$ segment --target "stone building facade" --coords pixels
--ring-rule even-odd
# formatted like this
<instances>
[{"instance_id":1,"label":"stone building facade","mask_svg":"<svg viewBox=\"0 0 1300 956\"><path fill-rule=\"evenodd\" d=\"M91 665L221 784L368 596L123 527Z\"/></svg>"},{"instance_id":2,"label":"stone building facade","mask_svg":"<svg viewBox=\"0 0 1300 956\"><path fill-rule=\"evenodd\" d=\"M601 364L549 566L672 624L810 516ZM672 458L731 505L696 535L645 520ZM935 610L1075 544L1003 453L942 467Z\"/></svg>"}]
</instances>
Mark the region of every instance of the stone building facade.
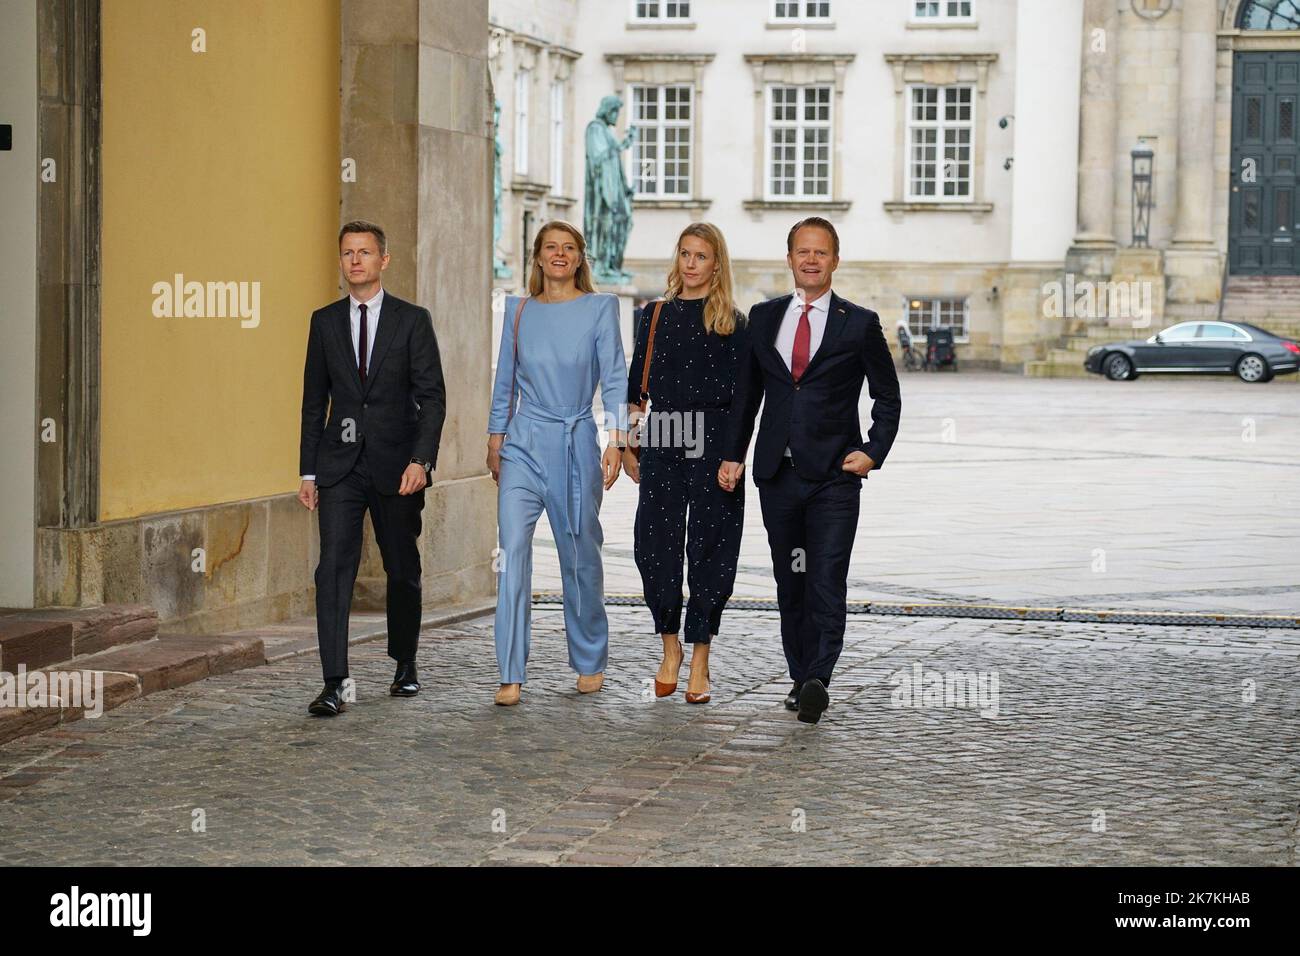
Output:
<instances>
[{"instance_id":1,"label":"stone building facade","mask_svg":"<svg viewBox=\"0 0 1300 956\"><path fill-rule=\"evenodd\" d=\"M707 218L728 234L740 296L747 303L788 290L783 255L786 228L799 217L820 213L838 223L844 247L837 289L880 313L888 328L905 321L916 332L937 324L953 327L960 357L969 364L1048 375L1079 372L1078 339L1107 326L1144 329L1184 318L1223 314L1269 321L1286 333L1297 258L1288 254L1297 208L1287 156L1294 150L1293 77L1300 44L1300 17L1292 0L818 0L575 1L537 14L537 28L562 55L575 118L564 118L570 132L593 115L601 96L617 92L625 101L619 133L636 124L642 135L628 154L629 179L637 191L627 261L640 297L660 293L675 236L688 221ZM1091 284L1136 291L1127 308L1059 309L1059 291ZM1133 233L1134 148L1152 151L1151 203L1146 241ZM581 189L575 185L573 206L547 201L546 208L581 222ZM494 24L519 15L516 4L492 0ZM570 137L568 170L581 175L581 138ZM507 155L513 126L502 122Z\"/></svg>"},{"instance_id":2,"label":"stone building facade","mask_svg":"<svg viewBox=\"0 0 1300 956\"><path fill-rule=\"evenodd\" d=\"M579 0L492 0L490 13L489 58L494 100L500 109L498 139L503 145L500 170L502 184L500 238L495 242L496 284L514 293L526 283L527 259L537 226L553 218L580 221L583 178L581 129L576 128L574 112L575 88L574 65L580 55L573 45L579 10Z\"/></svg>"},{"instance_id":3,"label":"stone building facade","mask_svg":"<svg viewBox=\"0 0 1300 956\"><path fill-rule=\"evenodd\" d=\"M10 124L13 149L0 151L0 184L7 214L0 282L6 290L6 346L0 350L0 501L0 607L149 605L172 630L219 631L312 612L317 518L295 501L303 360L311 311L340 297L336 235L341 222L364 217L385 226L392 258L384 286L432 310L446 374L449 414L423 517L424 600L430 607L481 601L494 591L495 493L482 461L491 336L483 323L463 319L490 311L491 157L487 0L306 0L289 4L187 0L3 0L0 4L0 119ZM228 314L176 315L155 309L153 286L176 279L258 290L257 319ZM357 608L383 608L384 572L369 530L358 583Z\"/></svg>"}]
</instances>

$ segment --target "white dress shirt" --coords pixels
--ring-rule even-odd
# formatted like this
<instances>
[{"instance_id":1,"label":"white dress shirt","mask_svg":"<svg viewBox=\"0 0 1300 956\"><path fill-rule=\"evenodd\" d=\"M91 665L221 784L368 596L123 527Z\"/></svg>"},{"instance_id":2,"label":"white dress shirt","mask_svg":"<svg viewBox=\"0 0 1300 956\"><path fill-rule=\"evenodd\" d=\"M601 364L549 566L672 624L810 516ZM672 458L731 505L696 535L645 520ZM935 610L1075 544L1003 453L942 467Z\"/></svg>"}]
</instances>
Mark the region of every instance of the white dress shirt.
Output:
<instances>
[{"instance_id":1,"label":"white dress shirt","mask_svg":"<svg viewBox=\"0 0 1300 956\"><path fill-rule=\"evenodd\" d=\"M788 368L793 369L793 352L795 337L804 306L804 300L800 291L796 290L784 316L775 341L775 347ZM812 301L809 311L810 338L808 357L809 363L817 352L824 336L832 293L829 289L818 298ZM784 453L788 458L793 456L788 446Z\"/></svg>"},{"instance_id":2,"label":"white dress shirt","mask_svg":"<svg viewBox=\"0 0 1300 956\"><path fill-rule=\"evenodd\" d=\"M384 293L382 288L365 304L367 308L367 344L366 367L368 371L376 335ZM351 339L354 363L359 369L360 309L361 303L349 294L349 310ZM315 475L302 475L301 480L315 480Z\"/></svg>"},{"instance_id":3,"label":"white dress shirt","mask_svg":"<svg viewBox=\"0 0 1300 956\"><path fill-rule=\"evenodd\" d=\"M796 291L791 300L778 332L775 345L787 367L792 369L792 359L795 337L804 305L801 293ZM812 301L809 316L810 329L809 362L816 353L823 338L826 326L831 296L831 291L827 290L821 297Z\"/></svg>"},{"instance_id":4,"label":"white dress shirt","mask_svg":"<svg viewBox=\"0 0 1300 956\"><path fill-rule=\"evenodd\" d=\"M369 371L370 357L373 351L384 293L381 287L374 297L364 303L367 307L367 344L366 367ZM349 300L350 330L354 357L359 368L360 303L350 295Z\"/></svg>"}]
</instances>

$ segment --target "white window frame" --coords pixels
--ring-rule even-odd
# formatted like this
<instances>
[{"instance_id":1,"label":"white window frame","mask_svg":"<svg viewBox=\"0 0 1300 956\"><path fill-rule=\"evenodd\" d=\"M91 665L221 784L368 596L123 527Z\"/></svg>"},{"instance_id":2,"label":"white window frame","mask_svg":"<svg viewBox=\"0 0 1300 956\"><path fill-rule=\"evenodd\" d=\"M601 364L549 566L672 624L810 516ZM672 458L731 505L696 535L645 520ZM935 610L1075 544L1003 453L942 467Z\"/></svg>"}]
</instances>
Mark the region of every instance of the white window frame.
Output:
<instances>
[{"instance_id":1,"label":"white window frame","mask_svg":"<svg viewBox=\"0 0 1300 956\"><path fill-rule=\"evenodd\" d=\"M695 160L695 112L698 98L695 86L690 83L632 83L628 85L629 124L637 126L637 141L628 153L629 181L634 187L634 199L659 200L685 200L693 198L695 186L694 168ZM668 129L685 130L687 154L684 161L686 185L685 192L664 192L665 177L663 173L667 140L665 133ZM643 144L642 135L646 126L652 126L658 131L654 159L654 191L642 189L642 178L636 164L640 161L636 152ZM667 99L666 92L669 88L688 91L690 112L687 119L667 119L665 106ZM655 91L659 119L648 123L637 116L637 95L639 91Z\"/></svg>"},{"instance_id":2,"label":"white window frame","mask_svg":"<svg viewBox=\"0 0 1300 956\"><path fill-rule=\"evenodd\" d=\"M970 14L952 14L948 12L951 6L967 0L905 0L908 5L910 23L928 24L941 23L973 23L976 19L976 0L968 0L970 4ZM918 14L917 5L921 2L936 6L937 12L933 14Z\"/></svg>"},{"instance_id":3,"label":"white window frame","mask_svg":"<svg viewBox=\"0 0 1300 956\"><path fill-rule=\"evenodd\" d=\"M566 81L553 78L551 85L550 103L551 117L550 142L551 152L550 161L551 195L564 196L564 161L566 132L565 119Z\"/></svg>"},{"instance_id":4,"label":"white window frame","mask_svg":"<svg viewBox=\"0 0 1300 956\"><path fill-rule=\"evenodd\" d=\"M776 202L785 201L801 202L811 201L823 202L834 200L835 98L835 86L826 83L800 84L773 83L766 85L764 93L764 128L763 179L765 200ZM777 129L796 129L795 154L794 158L796 191L792 193L779 193L774 190L773 164L776 145L773 131ZM808 129L822 129L826 131L825 142L826 188L824 192L807 192L804 176L804 160L802 155L807 145L805 134ZM773 120L773 103L777 89L797 91L796 106L796 118L793 122ZM827 119L810 121L804 118L808 91L821 90L826 92Z\"/></svg>"},{"instance_id":5,"label":"white window frame","mask_svg":"<svg viewBox=\"0 0 1300 956\"><path fill-rule=\"evenodd\" d=\"M693 14L694 0L629 0L629 20L633 23L654 23L685 24L694 23ZM651 6L658 10L655 14L640 12L641 6ZM682 14L679 7L684 3L687 7L687 12ZM669 13L670 8L677 9L675 13Z\"/></svg>"},{"instance_id":6,"label":"white window frame","mask_svg":"<svg viewBox=\"0 0 1300 956\"><path fill-rule=\"evenodd\" d=\"M769 0L769 22L776 24L826 24L832 22L833 10L830 0ZM783 8L787 10L792 3L798 8L795 14L777 12ZM818 13L808 14L809 8L819 8L824 5L826 10L824 14Z\"/></svg>"},{"instance_id":7,"label":"white window frame","mask_svg":"<svg viewBox=\"0 0 1300 956\"><path fill-rule=\"evenodd\" d=\"M514 175L524 177L528 176L529 130L531 99L532 71L528 69L517 69L515 79L514 163Z\"/></svg>"},{"instance_id":8,"label":"white window frame","mask_svg":"<svg viewBox=\"0 0 1300 956\"><path fill-rule=\"evenodd\" d=\"M973 84L961 83L944 85L915 83L907 85L904 94L906 114L904 138L904 177L906 202L966 204L974 202L976 190L976 132L977 90ZM969 172L967 181L968 189L964 195L945 195L944 186L951 181L947 175L945 132L951 129L964 129L968 131L967 143ZM923 129L935 129L935 194L915 192L916 181L913 174L914 156L914 131ZM949 91L967 89L969 96L970 119L950 121L944 117ZM914 108L914 93L919 90L939 90L935 120L916 120Z\"/></svg>"},{"instance_id":9,"label":"white window frame","mask_svg":"<svg viewBox=\"0 0 1300 956\"><path fill-rule=\"evenodd\" d=\"M970 325L970 301L968 296L919 295L905 297L904 304L904 320L911 335L916 339L924 338L929 330L936 328L949 328L953 330L954 343L969 343ZM954 325L934 324L944 303L956 303L961 302L961 335ZM926 318L924 312L913 312L912 301L920 301L927 304L929 313L922 328L915 328L912 321L914 317Z\"/></svg>"}]
</instances>

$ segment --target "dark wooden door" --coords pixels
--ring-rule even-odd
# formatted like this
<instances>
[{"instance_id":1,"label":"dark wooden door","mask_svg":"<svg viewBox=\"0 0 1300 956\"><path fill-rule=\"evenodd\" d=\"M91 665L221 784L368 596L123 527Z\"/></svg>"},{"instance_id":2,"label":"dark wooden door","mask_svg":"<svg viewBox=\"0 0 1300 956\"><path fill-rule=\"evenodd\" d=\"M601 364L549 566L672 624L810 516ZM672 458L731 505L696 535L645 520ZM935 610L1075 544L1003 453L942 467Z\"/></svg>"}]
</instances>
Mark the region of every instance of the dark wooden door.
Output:
<instances>
[{"instance_id":1,"label":"dark wooden door","mask_svg":"<svg viewBox=\"0 0 1300 956\"><path fill-rule=\"evenodd\" d=\"M1297 168L1300 164L1300 143L1297 138L1297 102L1300 98L1300 52L1248 52L1235 54L1232 130L1232 156L1229 234L1230 272L1243 275L1300 275L1300 251L1297 247L1297 233L1300 229L1300 209L1296 201Z\"/></svg>"}]
</instances>

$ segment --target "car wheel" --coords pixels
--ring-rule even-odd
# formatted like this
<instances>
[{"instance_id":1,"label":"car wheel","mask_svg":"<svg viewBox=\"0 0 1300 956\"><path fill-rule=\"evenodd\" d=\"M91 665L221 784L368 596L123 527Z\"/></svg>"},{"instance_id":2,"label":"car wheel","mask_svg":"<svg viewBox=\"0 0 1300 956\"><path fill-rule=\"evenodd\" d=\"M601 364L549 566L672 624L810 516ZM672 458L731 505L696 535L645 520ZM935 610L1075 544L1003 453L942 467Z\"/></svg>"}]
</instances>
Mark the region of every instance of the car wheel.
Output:
<instances>
[{"instance_id":1,"label":"car wheel","mask_svg":"<svg viewBox=\"0 0 1300 956\"><path fill-rule=\"evenodd\" d=\"M1104 359L1103 366L1107 378L1114 381L1130 380L1137 377L1132 362L1124 355L1120 353L1114 353Z\"/></svg>"},{"instance_id":2,"label":"car wheel","mask_svg":"<svg viewBox=\"0 0 1300 956\"><path fill-rule=\"evenodd\" d=\"M1252 383L1266 382L1270 377L1268 366L1264 359L1257 354L1250 353L1241 357L1237 363L1235 371L1237 375L1243 382Z\"/></svg>"}]
</instances>

